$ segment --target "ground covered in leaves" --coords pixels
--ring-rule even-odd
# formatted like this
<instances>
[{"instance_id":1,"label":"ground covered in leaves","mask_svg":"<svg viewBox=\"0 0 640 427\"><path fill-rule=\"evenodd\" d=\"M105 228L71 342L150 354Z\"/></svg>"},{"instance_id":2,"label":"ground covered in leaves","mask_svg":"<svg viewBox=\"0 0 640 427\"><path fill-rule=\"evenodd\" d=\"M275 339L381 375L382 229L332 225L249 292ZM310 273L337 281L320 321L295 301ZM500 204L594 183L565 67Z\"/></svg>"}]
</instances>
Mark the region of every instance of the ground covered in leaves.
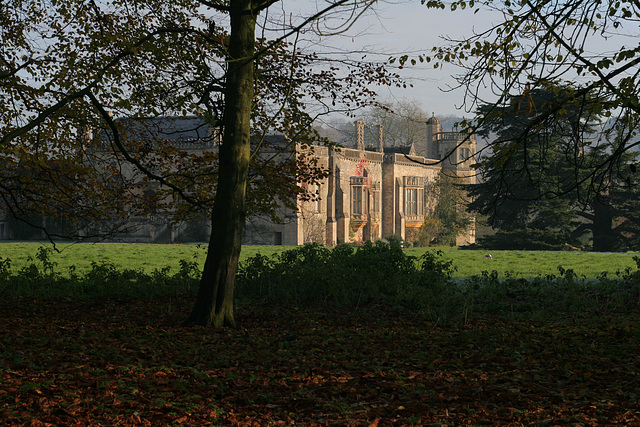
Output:
<instances>
[{"instance_id":1,"label":"ground covered in leaves","mask_svg":"<svg viewBox=\"0 0 640 427\"><path fill-rule=\"evenodd\" d=\"M371 308L345 312L316 310L309 311L240 307L237 316L239 329L179 328L180 319L187 313L192 297L166 297L150 300L13 300L0 303L0 422L4 425L62 426L129 425L359 425L370 426L403 425L640 425L640 322L637 315L590 318L572 317L536 319L506 315L476 318L465 325L442 327L410 313Z\"/></svg>"}]
</instances>

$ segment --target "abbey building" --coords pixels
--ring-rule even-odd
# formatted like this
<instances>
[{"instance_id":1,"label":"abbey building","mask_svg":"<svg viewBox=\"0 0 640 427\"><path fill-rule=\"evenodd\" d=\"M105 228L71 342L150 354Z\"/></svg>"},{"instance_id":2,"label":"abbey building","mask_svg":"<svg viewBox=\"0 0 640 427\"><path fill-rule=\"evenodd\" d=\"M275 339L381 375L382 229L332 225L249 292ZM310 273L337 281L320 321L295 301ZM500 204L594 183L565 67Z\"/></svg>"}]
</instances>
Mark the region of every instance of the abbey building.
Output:
<instances>
[{"instance_id":1,"label":"abbey building","mask_svg":"<svg viewBox=\"0 0 640 427\"><path fill-rule=\"evenodd\" d=\"M280 221L274 222L270 217L254 215L247 220L244 238L245 244L299 245L310 242L332 245L343 243L373 241L394 235L408 241L417 241L418 232L426 217L432 214L437 199L433 183L440 174L455 177L467 183L475 183L474 172L471 168L476 151L476 136L464 133L444 131L438 119L434 115L427 123L425 134L414 140L411 145L390 147L384 145L384 130L382 126L374 126L373 137L365 138L365 122L359 121L355 123L356 137L349 147L331 148L320 145L312 146L313 150L285 141L281 135L271 135L272 139L287 147L288 155L317 157L317 165L328 171L328 176L307 190L316 196L310 201L298 200L296 209L282 207L279 211ZM122 137L136 142L153 150L153 145L161 142L191 155L200 156L217 152L221 138L219 129L210 127L199 117L160 117L151 119L125 119L126 124ZM128 219L127 232L111 236L113 241L159 243L168 243L207 240L211 225L207 219L176 222L169 216L151 211L143 215L132 212ZM127 166L120 171L133 183L142 198L161 190L160 184L139 178L135 168ZM40 235L26 236L10 223L0 218L0 239L19 239L44 238ZM473 226L457 238L457 244L463 245L475 242L475 231ZM104 139L106 134L96 133L93 138Z\"/></svg>"},{"instance_id":2,"label":"abbey building","mask_svg":"<svg viewBox=\"0 0 640 427\"><path fill-rule=\"evenodd\" d=\"M298 203L297 211L283 212L284 220L282 224L275 224L266 219L253 218L248 221L245 236L246 243L296 245L312 242L334 245L339 243L374 241L394 234L408 241L418 240L418 231L424 220L433 210L436 200L433 184L439 174L454 176L467 183L475 183L474 171L470 168L476 151L475 135L444 131L435 115L428 121L426 134L423 139L409 146L397 147L385 147L383 143L383 128L379 125L377 139L373 141L364 141L364 122L356 122L357 138L355 147L336 150L325 147L313 147L320 164L329 170L329 176L314 189L318 197L314 201ZM457 238L457 244L462 245L475 242L475 230L472 226L468 231Z\"/></svg>"}]
</instances>

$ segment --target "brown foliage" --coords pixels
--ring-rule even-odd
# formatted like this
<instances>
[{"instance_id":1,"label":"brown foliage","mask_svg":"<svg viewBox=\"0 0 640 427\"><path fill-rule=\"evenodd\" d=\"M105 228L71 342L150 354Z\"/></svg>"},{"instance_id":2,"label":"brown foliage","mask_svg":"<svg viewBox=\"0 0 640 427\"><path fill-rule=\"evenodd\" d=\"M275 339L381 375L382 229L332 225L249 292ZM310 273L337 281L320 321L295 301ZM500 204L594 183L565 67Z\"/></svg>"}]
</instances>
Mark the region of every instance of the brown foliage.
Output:
<instances>
[{"instance_id":1,"label":"brown foliage","mask_svg":"<svg viewBox=\"0 0 640 427\"><path fill-rule=\"evenodd\" d=\"M267 425L436 425L640 425L638 385L640 324L636 317L587 319L581 318L538 321L501 317L487 318L459 328L440 328L412 315L367 309L350 313L282 310L274 312L256 307L240 307L236 317L245 329L175 328L192 297L136 301L4 301L0 307L0 350L0 417L4 425Z\"/></svg>"}]
</instances>

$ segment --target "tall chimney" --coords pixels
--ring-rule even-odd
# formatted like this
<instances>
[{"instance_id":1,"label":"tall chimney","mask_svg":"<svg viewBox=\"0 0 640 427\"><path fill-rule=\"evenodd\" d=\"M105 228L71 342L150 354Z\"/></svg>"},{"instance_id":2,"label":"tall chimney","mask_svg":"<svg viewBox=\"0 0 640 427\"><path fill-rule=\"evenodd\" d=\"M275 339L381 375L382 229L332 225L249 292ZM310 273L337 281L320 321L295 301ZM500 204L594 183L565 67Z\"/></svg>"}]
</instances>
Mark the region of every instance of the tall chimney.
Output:
<instances>
[{"instance_id":1,"label":"tall chimney","mask_svg":"<svg viewBox=\"0 0 640 427\"><path fill-rule=\"evenodd\" d=\"M379 124L378 126L379 132L379 138L378 151L381 153L385 152L384 151L384 126L383 124Z\"/></svg>"},{"instance_id":2,"label":"tall chimney","mask_svg":"<svg viewBox=\"0 0 640 427\"><path fill-rule=\"evenodd\" d=\"M356 121L357 137L357 147L355 147L359 150L365 150L364 143L364 132L365 122L361 120Z\"/></svg>"}]
</instances>

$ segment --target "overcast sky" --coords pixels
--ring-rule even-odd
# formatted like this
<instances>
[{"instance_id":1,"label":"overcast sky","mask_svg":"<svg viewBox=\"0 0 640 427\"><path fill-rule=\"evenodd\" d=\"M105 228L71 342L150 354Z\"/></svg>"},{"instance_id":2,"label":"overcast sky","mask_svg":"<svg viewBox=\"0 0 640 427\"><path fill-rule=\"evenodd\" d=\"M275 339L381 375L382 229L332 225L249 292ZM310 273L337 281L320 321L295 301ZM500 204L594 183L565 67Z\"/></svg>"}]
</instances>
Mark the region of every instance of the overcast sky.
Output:
<instances>
[{"instance_id":1,"label":"overcast sky","mask_svg":"<svg viewBox=\"0 0 640 427\"><path fill-rule=\"evenodd\" d=\"M501 11L483 9L476 13L470 9L451 11L450 6L443 10L429 9L418 0L378 0L371 11L358 19L348 33L321 39L319 46L328 49L339 48L345 51L358 51L369 52L368 59L387 60L390 56L405 53L412 57L422 54L429 54L433 46L444 45L443 35L459 41L502 22L503 17ZM382 99L404 98L418 101L427 113L433 112L439 116L455 115L461 117L471 117L473 112L465 111L462 91L446 92L442 90L456 84L451 75L461 71L450 64L440 69L424 64L418 67L407 66L403 71L403 75L411 79L415 87L404 90L393 88L379 90ZM627 19L618 27L608 26L605 32L595 31L585 32L585 55L595 61L604 55L608 56L626 46L638 46L638 24L634 19ZM327 0L282 0L279 4L286 15L294 23L327 5ZM494 102L496 97L482 92L483 101ZM561 76L565 79L574 78L578 83L583 80L570 73ZM330 22L335 25L345 18L343 14ZM634 67L627 72L633 75L638 69Z\"/></svg>"},{"instance_id":2,"label":"overcast sky","mask_svg":"<svg viewBox=\"0 0 640 427\"><path fill-rule=\"evenodd\" d=\"M343 50L368 52L366 59L385 60L400 53L406 53L415 58L419 53L428 54L433 46L445 44L441 36L447 36L456 39L471 35L474 29L485 29L495 17L486 11L475 14L471 10L459 11L429 9L420 4L420 0L405 0L392 2L378 1L373 10L360 17L346 33L322 38L319 43L322 48L331 51ZM428 113L434 112L438 116L452 115L469 117L471 113L463 111L463 94L460 90L448 93L442 90L456 83L450 76L458 71L452 66L436 69L426 63L418 66L408 66L401 70L402 75L412 80L413 88L402 89L394 88L380 88L379 92L382 100L403 99L417 100ZM307 16L313 11L326 5L325 1L295 0L283 0L283 9L290 17Z\"/></svg>"}]
</instances>

